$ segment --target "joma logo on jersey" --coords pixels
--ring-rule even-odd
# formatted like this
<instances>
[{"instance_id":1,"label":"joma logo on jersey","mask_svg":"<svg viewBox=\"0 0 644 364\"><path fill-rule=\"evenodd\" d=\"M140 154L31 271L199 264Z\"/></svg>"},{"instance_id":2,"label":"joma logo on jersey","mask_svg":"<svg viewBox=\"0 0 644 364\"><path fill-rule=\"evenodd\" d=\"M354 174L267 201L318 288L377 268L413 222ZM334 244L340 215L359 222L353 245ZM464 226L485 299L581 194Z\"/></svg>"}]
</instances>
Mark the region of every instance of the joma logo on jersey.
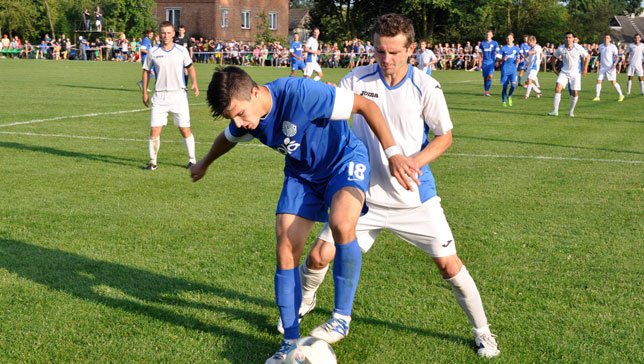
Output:
<instances>
[{"instance_id":1,"label":"joma logo on jersey","mask_svg":"<svg viewBox=\"0 0 644 364\"><path fill-rule=\"evenodd\" d=\"M285 138L283 144L277 147L277 151L281 153L281 154L288 155L292 153L300 147L300 144L295 141L291 141L289 137Z\"/></svg>"},{"instance_id":2,"label":"joma logo on jersey","mask_svg":"<svg viewBox=\"0 0 644 364\"><path fill-rule=\"evenodd\" d=\"M378 94L373 92L366 91L362 91L360 95L361 96L365 96L374 98L378 98Z\"/></svg>"}]
</instances>

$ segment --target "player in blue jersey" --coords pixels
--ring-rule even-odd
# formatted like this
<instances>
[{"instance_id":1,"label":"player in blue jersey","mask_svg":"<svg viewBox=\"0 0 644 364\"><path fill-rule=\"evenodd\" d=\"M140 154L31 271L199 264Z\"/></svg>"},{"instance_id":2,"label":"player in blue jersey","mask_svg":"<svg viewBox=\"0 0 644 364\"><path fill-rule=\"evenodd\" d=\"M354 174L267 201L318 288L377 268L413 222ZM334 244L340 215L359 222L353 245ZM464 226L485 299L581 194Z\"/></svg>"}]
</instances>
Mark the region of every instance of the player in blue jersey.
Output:
<instances>
[{"instance_id":1,"label":"player in blue jersey","mask_svg":"<svg viewBox=\"0 0 644 364\"><path fill-rule=\"evenodd\" d=\"M504 107L511 106L513 105L512 100L512 96L517 84L517 62L520 57L520 49L514 43L514 36L511 32L506 38L506 45L501 48L498 56L501 61L500 70L501 68L501 76L500 81L502 85L502 103Z\"/></svg>"},{"instance_id":2,"label":"player in blue jersey","mask_svg":"<svg viewBox=\"0 0 644 364\"><path fill-rule=\"evenodd\" d=\"M141 59L142 64L144 64L148 54L152 48L152 43L151 39L152 39L155 33L151 30L146 30L145 34L146 34L141 43L140 49ZM143 84L143 80L138 80L137 85L141 91ZM155 72L153 69L150 75L155 76Z\"/></svg>"},{"instance_id":3,"label":"player in blue jersey","mask_svg":"<svg viewBox=\"0 0 644 364\"><path fill-rule=\"evenodd\" d=\"M299 36L298 32L293 34L294 39L292 43L291 41L289 52L291 56L291 68L292 70L290 76L292 77L296 75L296 70L302 70L303 72L306 66L302 53L303 49L303 45L299 40Z\"/></svg>"},{"instance_id":4,"label":"player in blue jersey","mask_svg":"<svg viewBox=\"0 0 644 364\"><path fill-rule=\"evenodd\" d=\"M490 90L492 83L496 60L499 50L499 46L497 42L493 40L493 30L487 30L487 40L481 41L479 48L481 62L482 73L484 81L484 96L490 96Z\"/></svg>"},{"instance_id":5,"label":"player in blue jersey","mask_svg":"<svg viewBox=\"0 0 644 364\"><path fill-rule=\"evenodd\" d=\"M365 193L369 185L370 169L367 150L364 145L351 131L347 120L353 112L364 116L383 147L388 158L391 173L407 190L420 183L416 176L422 174L410 158L404 156L400 147L395 144L393 137L377 105L373 102L348 90L338 88L303 78L282 78L259 87L241 68L230 66L214 72L207 94L208 101L214 117L223 116L232 119L229 125L215 140L208 154L190 169L193 181L201 179L211 163L234 147L236 143L255 139L285 155L284 184L276 209L277 265L275 276L275 297L284 325L284 340L274 355L267 360L267 364L283 363L299 336L298 312L301 302L300 276L298 266L304 244L316 221L328 222L337 244L336 262L333 268L335 284L335 312L350 316L359 278L362 258L356 237L355 227L361 212L366 212Z\"/></svg>"},{"instance_id":6,"label":"player in blue jersey","mask_svg":"<svg viewBox=\"0 0 644 364\"><path fill-rule=\"evenodd\" d=\"M529 57L529 53L532 48L529 43L529 35L523 35L523 43L519 46L520 54L520 60L518 64L518 68L519 72L518 75L518 79L517 86L523 86L522 81L523 77L527 70L527 58ZM527 76L526 81L527 83Z\"/></svg>"}]
</instances>

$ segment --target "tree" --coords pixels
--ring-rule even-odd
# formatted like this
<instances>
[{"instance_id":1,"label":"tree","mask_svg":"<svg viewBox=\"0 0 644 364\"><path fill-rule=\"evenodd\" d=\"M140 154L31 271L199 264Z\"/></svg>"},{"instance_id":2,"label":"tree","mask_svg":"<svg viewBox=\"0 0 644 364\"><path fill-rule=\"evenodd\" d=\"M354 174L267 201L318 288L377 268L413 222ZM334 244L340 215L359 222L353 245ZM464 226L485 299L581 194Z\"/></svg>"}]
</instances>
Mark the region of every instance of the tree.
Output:
<instances>
[{"instance_id":1,"label":"tree","mask_svg":"<svg viewBox=\"0 0 644 364\"><path fill-rule=\"evenodd\" d=\"M11 36L18 35L24 38L24 37L35 38L39 32L36 28L34 22L39 16L38 10L33 1L27 0L0 0L0 31Z\"/></svg>"}]
</instances>

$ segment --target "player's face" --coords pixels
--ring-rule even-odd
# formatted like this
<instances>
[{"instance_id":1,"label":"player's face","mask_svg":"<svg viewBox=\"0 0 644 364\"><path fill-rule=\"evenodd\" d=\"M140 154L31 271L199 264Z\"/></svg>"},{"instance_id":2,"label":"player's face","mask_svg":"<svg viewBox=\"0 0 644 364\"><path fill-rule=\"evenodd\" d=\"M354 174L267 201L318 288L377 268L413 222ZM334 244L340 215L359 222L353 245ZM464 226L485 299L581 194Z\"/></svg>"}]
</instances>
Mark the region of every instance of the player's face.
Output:
<instances>
[{"instance_id":1,"label":"player's face","mask_svg":"<svg viewBox=\"0 0 644 364\"><path fill-rule=\"evenodd\" d=\"M488 41L492 40L493 36L493 32L489 31L487 33L487 39Z\"/></svg>"},{"instance_id":2,"label":"player's face","mask_svg":"<svg viewBox=\"0 0 644 364\"><path fill-rule=\"evenodd\" d=\"M567 34L565 38L566 43L568 47L571 47L573 45L574 41L574 36L571 34Z\"/></svg>"},{"instance_id":3,"label":"player's face","mask_svg":"<svg viewBox=\"0 0 644 364\"><path fill-rule=\"evenodd\" d=\"M175 31L174 31L173 27L167 26L169 27L162 27L160 30L160 38L163 45L168 45L172 43L175 35Z\"/></svg>"},{"instance_id":4,"label":"player's face","mask_svg":"<svg viewBox=\"0 0 644 364\"><path fill-rule=\"evenodd\" d=\"M509 45L513 44L514 40L513 36L512 35L508 35L506 39L507 44Z\"/></svg>"},{"instance_id":5,"label":"player's face","mask_svg":"<svg viewBox=\"0 0 644 364\"><path fill-rule=\"evenodd\" d=\"M639 34L635 36L635 42L636 44L640 44L641 42L641 37Z\"/></svg>"},{"instance_id":6,"label":"player's face","mask_svg":"<svg viewBox=\"0 0 644 364\"><path fill-rule=\"evenodd\" d=\"M314 29L313 33L313 37L317 39L320 33L319 29Z\"/></svg>"},{"instance_id":7,"label":"player's face","mask_svg":"<svg viewBox=\"0 0 644 364\"><path fill-rule=\"evenodd\" d=\"M604 39L604 44L606 44L607 45L611 43L611 37L608 35L606 35Z\"/></svg>"},{"instance_id":8,"label":"player's face","mask_svg":"<svg viewBox=\"0 0 644 364\"><path fill-rule=\"evenodd\" d=\"M295 42L299 41L299 34L295 33L297 34L294 34L294 41L297 41Z\"/></svg>"},{"instance_id":9,"label":"player's face","mask_svg":"<svg viewBox=\"0 0 644 364\"><path fill-rule=\"evenodd\" d=\"M253 130L257 128L260 119L263 115L259 107L260 104L257 99L256 89L253 89L250 100L246 100L234 97L232 99L229 107L226 112L226 116L233 120L233 121L238 128Z\"/></svg>"},{"instance_id":10,"label":"player's face","mask_svg":"<svg viewBox=\"0 0 644 364\"><path fill-rule=\"evenodd\" d=\"M413 54L413 46L406 46L407 40L406 36L400 32L399 34L393 37L381 37L376 35L374 40L375 50L375 58L380 67L383 76L399 76L403 73L407 73L407 68L408 58Z\"/></svg>"},{"instance_id":11,"label":"player's face","mask_svg":"<svg viewBox=\"0 0 644 364\"><path fill-rule=\"evenodd\" d=\"M427 44L426 46L426 42L422 42L421 41L420 46L421 51L425 51Z\"/></svg>"}]
</instances>

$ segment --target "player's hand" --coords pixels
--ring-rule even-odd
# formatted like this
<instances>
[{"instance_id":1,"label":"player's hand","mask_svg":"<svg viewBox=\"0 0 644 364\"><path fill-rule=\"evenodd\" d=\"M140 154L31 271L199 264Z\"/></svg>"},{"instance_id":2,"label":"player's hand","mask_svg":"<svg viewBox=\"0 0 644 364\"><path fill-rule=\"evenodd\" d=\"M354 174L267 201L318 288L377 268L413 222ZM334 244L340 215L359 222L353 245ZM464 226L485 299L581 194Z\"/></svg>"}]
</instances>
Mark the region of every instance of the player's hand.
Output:
<instances>
[{"instance_id":1,"label":"player's hand","mask_svg":"<svg viewBox=\"0 0 644 364\"><path fill-rule=\"evenodd\" d=\"M195 164L190 167L190 174L193 182L196 182L202 178L206 174L207 168L208 167L204 166L203 162L200 160Z\"/></svg>"},{"instance_id":2,"label":"player's hand","mask_svg":"<svg viewBox=\"0 0 644 364\"><path fill-rule=\"evenodd\" d=\"M390 172L404 188L412 192L415 188L414 184L420 187L420 182L418 178L422 173L412 158L407 157L402 154L397 154L389 158L389 164Z\"/></svg>"},{"instance_id":3,"label":"player's hand","mask_svg":"<svg viewBox=\"0 0 644 364\"><path fill-rule=\"evenodd\" d=\"M191 88L194 92L196 97L198 97L200 92L199 91L198 85L196 84L192 84Z\"/></svg>"},{"instance_id":4,"label":"player's hand","mask_svg":"<svg viewBox=\"0 0 644 364\"><path fill-rule=\"evenodd\" d=\"M143 91L142 99L143 103L146 107L149 107L149 96L146 91Z\"/></svg>"}]
</instances>

